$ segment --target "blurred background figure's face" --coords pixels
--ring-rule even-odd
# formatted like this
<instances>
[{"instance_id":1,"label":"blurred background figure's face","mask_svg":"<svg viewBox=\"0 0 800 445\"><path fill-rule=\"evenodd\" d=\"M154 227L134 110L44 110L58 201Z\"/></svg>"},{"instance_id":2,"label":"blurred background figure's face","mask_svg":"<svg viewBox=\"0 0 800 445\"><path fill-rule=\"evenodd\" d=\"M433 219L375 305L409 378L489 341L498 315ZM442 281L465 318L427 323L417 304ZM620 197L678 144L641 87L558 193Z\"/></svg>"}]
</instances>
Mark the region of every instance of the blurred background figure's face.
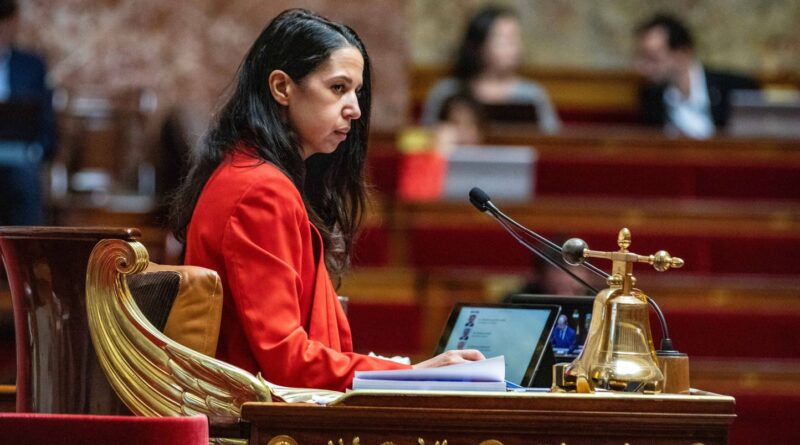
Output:
<instances>
[{"instance_id":1,"label":"blurred background figure's face","mask_svg":"<svg viewBox=\"0 0 800 445\"><path fill-rule=\"evenodd\" d=\"M586 295L586 288L581 284L562 271L553 267L548 267L543 270L542 281L542 288L545 293L557 295ZM581 267L569 269L576 275L588 282L591 279L587 269Z\"/></svg>"},{"instance_id":2,"label":"blurred background figure's face","mask_svg":"<svg viewBox=\"0 0 800 445\"><path fill-rule=\"evenodd\" d=\"M512 17L500 17L495 21L483 47L483 54L486 70L491 72L504 74L512 72L516 69L519 64L522 50L522 40L518 21Z\"/></svg>"},{"instance_id":3,"label":"blurred background figure's face","mask_svg":"<svg viewBox=\"0 0 800 445\"><path fill-rule=\"evenodd\" d=\"M452 126L455 134L453 136L455 145L477 145L482 143L482 139L481 124L478 117L469 105L461 103L454 103L447 118L447 123Z\"/></svg>"},{"instance_id":4,"label":"blurred background figure's face","mask_svg":"<svg viewBox=\"0 0 800 445\"><path fill-rule=\"evenodd\" d=\"M3 20L0 20L0 51L3 51L10 47L13 42L14 41L17 27L17 19L14 17Z\"/></svg>"},{"instance_id":5,"label":"blurred background figure's face","mask_svg":"<svg viewBox=\"0 0 800 445\"><path fill-rule=\"evenodd\" d=\"M567 317L563 314L559 316L557 321L557 325L562 328L566 325L567 319Z\"/></svg>"},{"instance_id":6,"label":"blurred background figure's face","mask_svg":"<svg viewBox=\"0 0 800 445\"><path fill-rule=\"evenodd\" d=\"M668 46L666 30L657 27L643 33L639 38L636 49L634 65L638 73L652 82L659 83L663 83L671 81L674 77L677 61L677 51L671 50Z\"/></svg>"}]
</instances>

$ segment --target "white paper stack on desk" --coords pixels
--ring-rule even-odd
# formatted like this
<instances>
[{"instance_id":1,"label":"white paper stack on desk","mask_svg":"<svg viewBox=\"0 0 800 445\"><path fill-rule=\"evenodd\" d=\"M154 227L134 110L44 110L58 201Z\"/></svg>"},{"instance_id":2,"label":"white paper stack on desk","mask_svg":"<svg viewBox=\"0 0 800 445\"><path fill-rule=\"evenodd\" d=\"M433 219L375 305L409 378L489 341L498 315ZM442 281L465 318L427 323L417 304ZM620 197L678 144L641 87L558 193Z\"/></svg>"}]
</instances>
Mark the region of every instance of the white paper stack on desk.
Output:
<instances>
[{"instance_id":1,"label":"white paper stack on desk","mask_svg":"<svg viewBox=\"0 0 800 445\"><path fill-rule=\"evenodd\" d=\"M374 389L399 390L436 390L459 391L506 391L505 372L505 361L503 355L485 360L471 362L436 368L377 371L356 371L353 383L353 390Z\"/></svg>"}]
</instances>

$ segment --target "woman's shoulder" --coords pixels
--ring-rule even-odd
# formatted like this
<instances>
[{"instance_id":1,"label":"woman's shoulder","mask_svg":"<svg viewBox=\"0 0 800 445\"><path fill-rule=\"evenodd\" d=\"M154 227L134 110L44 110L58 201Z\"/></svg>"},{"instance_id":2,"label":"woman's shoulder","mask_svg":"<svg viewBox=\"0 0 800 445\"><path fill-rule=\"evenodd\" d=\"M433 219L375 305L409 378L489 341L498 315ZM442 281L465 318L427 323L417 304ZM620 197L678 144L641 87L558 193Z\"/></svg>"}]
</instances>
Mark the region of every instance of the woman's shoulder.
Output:
<instances>
[{"instance_id":1,"label":"woman's shoulder","mask_svg":"<svg viewBox=\"0 0 800 445\"><path fill-rule=\"evenodd\" d=\"M247 198L253 197L257 198L266 197L289 204L294 203L302 207L302 197L294 184L286 174L273 164L242 152L237 151L225 158L209 181L204 191L213 195L222 195L230 202L235 202Z\"/></svg>"},{"instance_id":2,"label":"woman's shoulder","mask_svg":"<svg viewBox=\"0 0 800 445\"><path fill-rule=\"evenodd\" d=\"M459 80L451 77L441 79L434 83L430 90L430 95L451 95L456 93L461 88L461 84Z\"/></svg>"},{"instance_id":3,"label":"woman's shoulder","mask_svg":"<svg viewBox=\"0 0 800 445\"><path fill-rule=\"evenodd\" d=\"M534 100L547 99L548 95L545 89L541 84L529 79L519 79L515 85L512 93L517 99Z\"/></svg>"}]
</instances>

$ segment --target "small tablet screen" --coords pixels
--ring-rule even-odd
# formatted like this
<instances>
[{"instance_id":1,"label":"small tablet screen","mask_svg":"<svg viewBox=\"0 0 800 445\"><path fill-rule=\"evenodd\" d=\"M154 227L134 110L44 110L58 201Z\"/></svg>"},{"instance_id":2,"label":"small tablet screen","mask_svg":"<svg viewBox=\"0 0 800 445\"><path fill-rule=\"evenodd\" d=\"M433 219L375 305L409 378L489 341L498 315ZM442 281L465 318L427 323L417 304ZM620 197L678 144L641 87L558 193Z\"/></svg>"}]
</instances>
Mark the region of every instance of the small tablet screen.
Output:
<instances>
[{"instance_id":1,"label":"small tablet screen","mask_svg":"<svg viewBox=\"0 0 800 445\"><path fill-rule=\"evenodd\" d=\"M536 372L549 338L560 307L552 305L481 305L457 304L453 310L441 338L436 353L457 349L478 349L488 358L504 355L506 364L506 379L522 386L528 386Z\"/></svg>"}]
</instances>

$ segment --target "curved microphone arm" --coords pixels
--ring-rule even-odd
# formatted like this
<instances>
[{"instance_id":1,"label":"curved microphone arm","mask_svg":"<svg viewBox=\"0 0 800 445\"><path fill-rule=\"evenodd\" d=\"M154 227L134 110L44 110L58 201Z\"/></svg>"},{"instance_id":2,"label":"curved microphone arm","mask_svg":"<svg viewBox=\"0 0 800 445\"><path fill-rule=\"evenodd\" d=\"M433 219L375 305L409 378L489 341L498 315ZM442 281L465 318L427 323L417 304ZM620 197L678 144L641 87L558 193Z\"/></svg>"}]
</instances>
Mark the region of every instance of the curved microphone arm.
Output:
<instances>
[{"instance_id":1,"label":"curved microphone arm","mask_svg":"<svg viewBox=\"0 0 800 445\"><path fill-rule=\"evenodd\" d=\"M573 279L593 292L597 293L599 291L562 265L550 258L523 238L514 228L531 237L553 251L563 255L567 246L561 247L544 237L522 225L504 213L492 203L490 197L481 188L475 187L469 193L469 200L479 211L490 214L516 241L548 263L566 273ZM656 302L651 297L646 296L648 302L656 313L659 320L662 332L661 351L673 351L673 346L665 316ZM607 279L610 275L582 258L582 251L580 260L571 264L582 266L603 279Z\"/></svg>"},{"instance_id":2,"label":"curved microphone arm","mask_svg":"<svg viewBox=\"0 0 800 445\"><path fill-rule=\"evenodd\" d=\"M490 201L487 202L488 210L512 225L543 244L549 248L555 253L562 254L563 251L561 247L544 237L522 225L513 219L509 217L500 210ZM587 261L583 261L581 265L598 276L604 279L606 279L610 276L602 270Z\"/></svg>"},{"instance_id":3,"label":"curved microphone arm","mask_svg":"<svg viewBox=\"0 0 800 445\"><path fill-rule=\"evenodd\" d=\"M586 282L581 278L565 267L552 259L522 238L517 232L515 232L511 226L496 215L493 215L503 228L517 241L524 247L552 266L556 267L567 274L573 279L593 292L597 293L599 290Z\"/></svg>"}]
</instances>

